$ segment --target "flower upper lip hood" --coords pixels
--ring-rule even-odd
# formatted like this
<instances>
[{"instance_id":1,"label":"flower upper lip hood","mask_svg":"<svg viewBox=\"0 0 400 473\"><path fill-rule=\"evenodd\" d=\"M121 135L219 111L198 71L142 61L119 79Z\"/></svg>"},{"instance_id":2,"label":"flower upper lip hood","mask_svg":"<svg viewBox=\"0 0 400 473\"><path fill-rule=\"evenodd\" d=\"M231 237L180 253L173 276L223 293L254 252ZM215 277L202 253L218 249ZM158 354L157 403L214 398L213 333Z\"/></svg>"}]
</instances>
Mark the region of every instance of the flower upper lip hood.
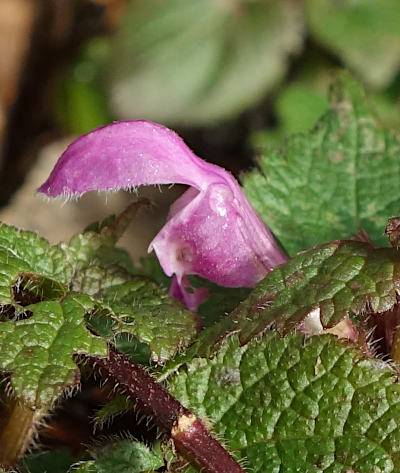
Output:
<instances>
[{"instance_id":1,"label":"flower upper lip hood","mask_svg":"<svg viewBox=\"0 0 400 473\"><path fill-rule=\"evenodd\" d=\"M183 298L193 310L205 294L186 298L184 286L188 285L186 274L197 274L220 285L232 287L246 286L252 287L277 265L287 261L287 257L280 249L271 233L252 208L235 178L223 168L206 162L194 154L177 134L165 127L148 121L123 121L102 127L82 136L72 143L59 159L48 179L38 190L50 197L75 197L92 190L115 190L153 184L185 184L191 187L171 206L167 222L150 244L149 251L154 249L165 273L170 276L176 275L174 294L180 287Z\"/></svg>"}]
</instances>

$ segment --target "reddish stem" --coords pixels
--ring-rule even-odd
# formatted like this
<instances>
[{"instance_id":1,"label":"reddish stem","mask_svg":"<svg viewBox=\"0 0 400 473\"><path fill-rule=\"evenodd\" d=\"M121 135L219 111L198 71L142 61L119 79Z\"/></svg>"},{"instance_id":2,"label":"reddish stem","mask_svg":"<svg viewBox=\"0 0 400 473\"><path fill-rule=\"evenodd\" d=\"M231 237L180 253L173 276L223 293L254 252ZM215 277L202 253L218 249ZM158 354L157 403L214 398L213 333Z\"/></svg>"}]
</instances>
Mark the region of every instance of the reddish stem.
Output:
<instances>
[{"instance_id":1,"label":"reddish stem","mask_svg":"<svg viewBox=\"0 0 400 473\"><path fill-rule=\"evenodd\" d=\"M151 417L161 430L169 434L173 440L178 451L196 467L207 473L245 473L243 469L221 445L217 440L213 438L199 419L168 392L165 387L160 384L139 366L133 363L124 355L111 348L108 358L97 359L91 358L94 366L99 369L102 375L113 381L116 387L124 392L136 405L140 412Z\"/></svg>"},{"instance_id":2,"label":"reddish stem","mask_svg":"<svg viewBox=\"0 0 400 473\"><path fill-rule=\"evenodd\" d=\"M235 462L231 456L222 446L222 445L213 438L199 419L193 415L189 417L181 417L178 421L177 426L172 429L172 437L177 450L187 459L202 471L217 473L243 473L244 471L239 464Z\"/></svg>"}]
</instances>

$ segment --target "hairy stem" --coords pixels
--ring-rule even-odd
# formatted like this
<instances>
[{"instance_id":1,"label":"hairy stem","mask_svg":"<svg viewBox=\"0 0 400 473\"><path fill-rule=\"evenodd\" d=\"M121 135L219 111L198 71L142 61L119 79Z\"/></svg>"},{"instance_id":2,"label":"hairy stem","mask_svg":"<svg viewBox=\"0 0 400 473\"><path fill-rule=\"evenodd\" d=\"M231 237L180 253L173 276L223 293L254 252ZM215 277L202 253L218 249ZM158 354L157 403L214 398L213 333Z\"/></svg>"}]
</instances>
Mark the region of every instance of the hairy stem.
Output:
<instances>
[{"instance_id":1,"label":"hairy stem","mask_svg":"<svg viewBox=\"0 0 400 473\"><path fill-rule=\"evenodd\" d=\"M45 410L35 410L25 406L17 400L11 400L9 406L9 415L0 435L0 465L7 467L11 467L15 465L24 454L30 445L36 432L36 426L45 413Z\"/></svg>"},{"instance_id":2,"label":"hairy stem","mask_svg":"<svg viewBox=\"0 0 400 473\"><path fill-rule=\"evenodd\" d=\"M393 338L393 343L391 349L391 357L394 362L399 365L400 365L400 327L397 327Z\"/></svg>"},{"instance_id":3,"label":"hairy stem","mask_svg":"<svg viewBox=\"0 0 400 473\"><path fill-rule=\"evenodd\" d=\"M151 417L162 431L169 434L173 440L178 451L197 468L207 473L244 473L243 469L221 445L216 439L212 437L202 422L191 411L186 408L176 399L160 384L139 366L133 363L124 355L111 348L108 358L101 359L89 358L102 375L113 381L116 387L124 392L135 404L140 412Z\"/></svg>"}]
</instances>

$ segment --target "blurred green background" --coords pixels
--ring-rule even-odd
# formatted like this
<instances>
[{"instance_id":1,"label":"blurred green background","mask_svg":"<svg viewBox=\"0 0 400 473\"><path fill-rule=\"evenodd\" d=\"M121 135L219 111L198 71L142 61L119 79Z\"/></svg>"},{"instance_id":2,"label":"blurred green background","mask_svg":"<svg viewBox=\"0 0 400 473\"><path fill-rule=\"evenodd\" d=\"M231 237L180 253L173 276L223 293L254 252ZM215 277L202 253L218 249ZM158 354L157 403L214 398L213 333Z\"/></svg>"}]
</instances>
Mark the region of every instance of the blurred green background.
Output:
<instances>
[{"instance_id":1,"label":"blurred green background","mask_svg":"<svg viewBox=\"0 0 400 473\"><path fill-rule=\"evenodd\" d=\"M158 121L177 130L198 154L237 173L251 166L253 153L279 144L286 135L308 130L327 107L327 91L337 68L348 68L367 88L372 105L384 124L389 127L400 127L400 2L396 0L79 0L3 0L0 10L0 48L3 58L0 64L0 139L1 149L0 204L6 203L24 180L41 147L56 138L84 133L95 127L114 120L143 119ZM16 17L26 19L15 24Z\"/></svg>"},{"instance_id":2,"label":"blurred green background","mask_svg":"<svg viewBox=\"0 0 400 473\"><path fill-rule=\"evenodd\" d=\"M348 68L366 85L378 113L388 126L398 126L400 122L399 104L400 82L400 2L395 0L218 0L132 0L127 2L112 34L88 41L82 48L75 63L59 77L54 98L54 108L59 125L67 132L82 133L111 120L143 118L160 122L198 137L195 131L204 128L218 129L223 141L237 141L238 134L242 139L241 151L252 142L257 145L274 144L287 134L304 131L311 127L327 106L327 90L335 68Z\"/></svg>"}]
</instances>

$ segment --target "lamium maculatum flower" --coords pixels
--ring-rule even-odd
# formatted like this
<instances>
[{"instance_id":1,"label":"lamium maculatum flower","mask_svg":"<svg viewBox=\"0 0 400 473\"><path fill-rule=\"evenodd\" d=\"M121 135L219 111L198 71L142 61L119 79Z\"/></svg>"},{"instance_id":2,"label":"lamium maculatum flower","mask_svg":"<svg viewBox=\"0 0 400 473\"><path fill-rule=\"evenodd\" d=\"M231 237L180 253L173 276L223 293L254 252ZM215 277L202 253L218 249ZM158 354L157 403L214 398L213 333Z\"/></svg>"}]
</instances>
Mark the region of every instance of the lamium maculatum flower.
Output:
<instances>
[{"instance_id":1,"label":"lamium maculatum flower","mask_svg":"<svg viewBox=\"0 0 400 473\"><path fill-rule=\"evenodd\" d=\"M190 186L171 207L166 224L150 243L149 251L154 250L165 273L169 276L176 275L170 291L172 295L184 301L194 311L206 296L205 291L192 289L186 275L194 274L201 276L219 285L231 287L252 287L277 265L285 262L287 258L276 242L272 234L252 208L235 178L223 168L206 162L195 155L176 133L160 125L146 121L124 121L99 128L75 140L61 156L48 179L38 190L50 197L75 197L92 190L102 191L134 188L141 185L168 184L178 183Z\"/></svg>"}]
</instances>

